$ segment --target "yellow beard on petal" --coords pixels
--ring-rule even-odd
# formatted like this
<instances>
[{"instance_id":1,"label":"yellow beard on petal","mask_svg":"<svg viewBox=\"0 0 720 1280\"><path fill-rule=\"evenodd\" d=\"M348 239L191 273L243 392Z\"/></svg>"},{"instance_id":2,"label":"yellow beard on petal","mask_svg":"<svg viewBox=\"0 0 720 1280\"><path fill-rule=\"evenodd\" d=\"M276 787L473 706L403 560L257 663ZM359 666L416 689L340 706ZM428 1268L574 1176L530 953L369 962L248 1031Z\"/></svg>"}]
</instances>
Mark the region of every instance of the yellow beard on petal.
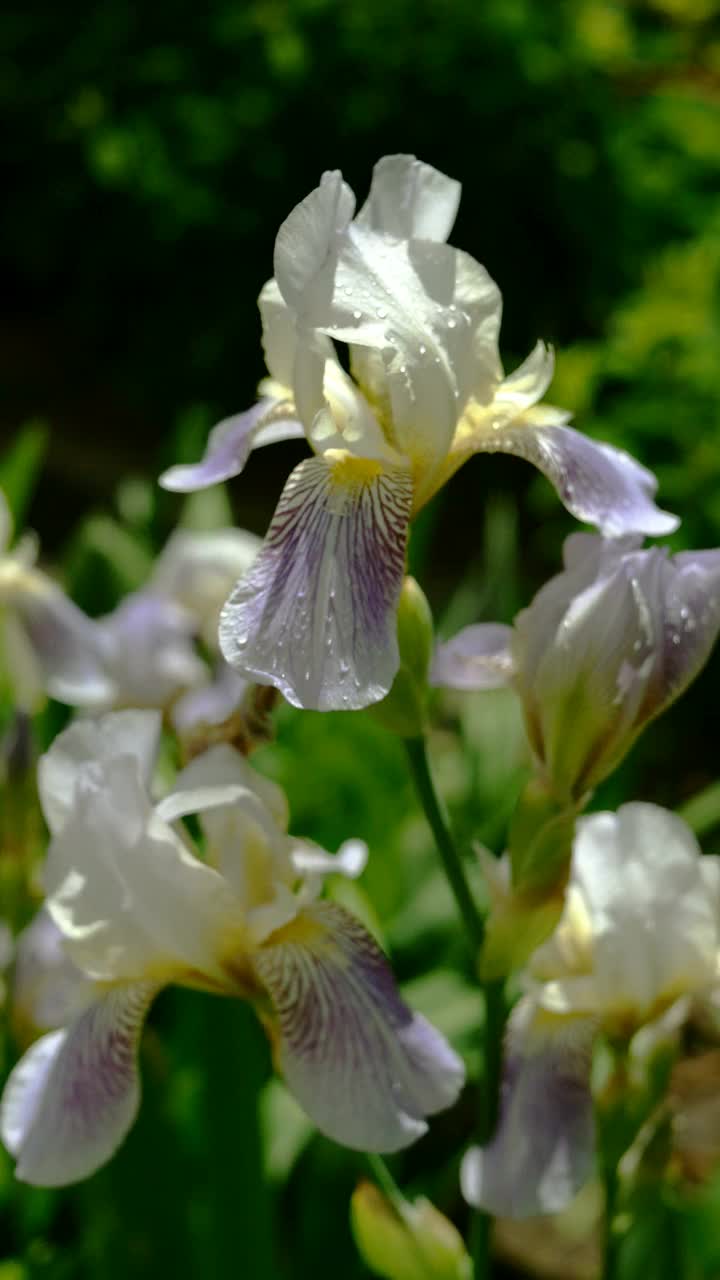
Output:
<instances>
[{"instance_id":1,"label":"yellow beard on petal","mask_svg":"<svg viewBox=\"0 0 720 1280\"><path fill-rule=\"evenodd\" d=\"M329 449L324 453L325 460L330 464L332 482L340 487L364 486L373 483L385 469L382 463L376 459L372 459L356 456L347 451L340 449Z\"/></svg>"}]
</instances>

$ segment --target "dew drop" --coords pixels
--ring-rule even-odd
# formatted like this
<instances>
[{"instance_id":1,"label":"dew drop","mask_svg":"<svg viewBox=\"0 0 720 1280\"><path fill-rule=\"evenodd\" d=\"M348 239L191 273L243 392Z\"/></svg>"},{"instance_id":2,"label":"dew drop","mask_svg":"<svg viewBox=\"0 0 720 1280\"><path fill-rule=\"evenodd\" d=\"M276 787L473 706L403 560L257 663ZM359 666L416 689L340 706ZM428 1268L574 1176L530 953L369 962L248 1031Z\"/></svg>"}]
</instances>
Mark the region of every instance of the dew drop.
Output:
<instances>
[{"instance_id":1,"label":"dew drop","mask_svg":"<svg viewBox=\"0 0 720 1280\"><path fill-rule=\"evenodd\" d=\"M453 329L455 329L457 321L453 319L449 319L447 323L448 328L452 330Z\"/></svg>"},{"instance_id":2,"label":"dew drop","mask_svg":"<svg viewBox=\"0 0 720 1280\"><path fill-rule=\"evenodd\" d=\"M419 348L419 352L420 356L424 356L427 352L427 348L424 344L420 344Z\"/></svg>"},{"instance_id":3,"label":"dew drop","mask_svg":"<svg viewBox=\"0 0 720 1280\"><path fill-rule=\"evenodd\" d=\"M360 321L362 317L361 311L357 309L353 311L353 319L356 321Z\"/></svg>"}]
</instances>

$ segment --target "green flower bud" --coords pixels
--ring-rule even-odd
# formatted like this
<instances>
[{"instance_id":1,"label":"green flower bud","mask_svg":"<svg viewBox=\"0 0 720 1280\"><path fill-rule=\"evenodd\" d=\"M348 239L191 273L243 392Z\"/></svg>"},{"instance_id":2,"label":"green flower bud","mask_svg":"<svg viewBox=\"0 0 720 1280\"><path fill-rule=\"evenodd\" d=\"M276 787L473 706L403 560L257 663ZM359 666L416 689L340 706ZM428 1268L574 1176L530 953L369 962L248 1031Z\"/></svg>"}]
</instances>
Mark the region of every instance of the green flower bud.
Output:
<instances>
[{"instance_id":1,"label":"green flower bud","mask_svg":"<svg viewBox=\"0 0 720 1280\"><path fill-rule=\"evenodd\" d=\"M362 1182L354 1192L351 1203L351 1220L354 1237L360 1253L369 1268L385 1280L471 1280L472 1265L461 1236L453 1224L426 1199L421 1197L412 1203L403 1201L393 1205L372 1183Z\"/></svg>"},{"instance_id":2,"label":"green flower bud","mask_svg":"<svg viewBox=\"0 0 720 1280\"><path fill-rule=\"evenodd\" d=\"M426 726L428 687L428 676L434 641L432 614L426 597L414 578L407 575L403 583L398 612L398 645L400 657L400 667L388 695L370 710L384 727L402 737L417 737L422 735Z\"/></svg>"}]
</instances>

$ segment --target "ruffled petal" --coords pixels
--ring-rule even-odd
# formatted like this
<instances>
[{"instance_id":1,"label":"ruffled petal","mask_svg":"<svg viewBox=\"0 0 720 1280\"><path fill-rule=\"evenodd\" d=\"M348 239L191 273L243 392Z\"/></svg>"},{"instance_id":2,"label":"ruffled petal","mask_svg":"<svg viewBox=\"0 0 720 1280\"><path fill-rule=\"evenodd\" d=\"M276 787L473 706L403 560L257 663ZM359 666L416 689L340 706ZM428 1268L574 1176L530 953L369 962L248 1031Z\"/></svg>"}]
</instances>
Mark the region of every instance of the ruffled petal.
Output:
<instances>
[{"instance_id":1,"label":"ruffled petal","mask_svg":"<svg viewBox=\"0 0 720 1280\"><path fill-rule=\"evenodd\" d=\"M88 768L77 780L72 793L72 807L50 844L44 871L48 910L65 937L68 954L90 976L98 980L132 980L150 977L165 981L204 977L213 987L227 983L220 953L220 941L239 928L236 899L228 883L212 868L194 857L177 832L156 816L139 775L136 762L126 755Z\"/></svg>"},{"instance_id":2,"label":"ruffled petal","mask_svg":"<svg viewBox=\"0 0 720 1280\"><path fill-rule=\"evenodd\" d=\"M268 940L254 958L255 971L271 997L278 1023L280 1065L288 1085L322 1133L343 1144L359 1150L392 1151L410 1144L427 1130L426 1117L453 1104L464 1082L464 1066L441 1035L423 1018L412 1013L400 997L388 963L373 939L353 917L337 904L319 903L304 909L299 919Z\"/></svg>"},{"instance_id":3,"label":"ruffled petal","mask_svg":"<svg viewBox=\"0 0 720 1280\"><path fill-rule=\"evenodd\" d=\"M461 192L461 184L410 155L399 154L383 157L374 167L369 197L356 217L358 223L397 239L425 239L442 242L446 241L456 218Z\"/></svg>"},{"instance_id":4,"label":"ruffled petal","mask_svg":"<svg viewBox=\"0 0 720 1280\"><path fill-rule=\"evenodd\" d=\"M412 484L408 472L340 454L334 462L312 459L295 468L287 483L259 557L231 595L221 615L220 642L225 659L242 674L278 688L293 705L321 710L358 709L379 700L389 691L399 663L396 633L396 610L404 574L407 527L412 499Z\"/></svg>"},{"instance_id":5,"label":"ruffled petal","mask_svg":"<svg viewBox=\"0 0 720 1280\"><path fill-rule=\"evenodd\" d=\"M22 1181L39 1186L62 1186L89 1176L113 1155L134 1121L139 1105L140 1089L137 1065L138 1046L144 1018L158 987L145 983L110 990L86 1009L69 1028L52 1032L35 1043L11 1073L0 1103L0 1134L7 1149L17 1158L16 1176Z\"/></svg>"},{"instance_id":6,"label":"ruffled petal","mask_svg":"<svg viewBox=\"0 0 720 1280\"><path fill-rule=\"evenodd\" d=\"M590 1089L591 1048L595 1025L589 1020L571 1019L528 1028L529 1003L523 1002L511 1023L502 1086L499 1121L495 1136L487 1147L471 1147L464 1159L461 1172L462 1194L471 1205L497 1216L518 1218L559 1212L567 1206L591 1173L594 1150L593 1104Z\"/></svg>"},{"instance_id":7,"label":"ruffled petal","mask_svg":"<svg viewBox=\"0 0 720 1280\"><path fill-rule=\"evenodd\" d=\"M594 525L609 537L635 532L658 536L672 532L679 524L678 518L658 508L652 500L658 486L655 476L625 452L610 445L592 440L567 426L535 424L528 416L525 421L480 432L474 439L474 449L479 452L503 452L524 458L539 469L550 480L567 509L579 519Z\"/></svg>"},{"instance_id":8,"label":"ruffled petal","mask_svg":"<svg viewBox=\"0 0 720 1280\"><path fill-rule=\"evenodd\" d=\"M572 878L584 900L592 926L594 942L593 978L598 1008L612 1014L619 1005L641 1022L653 1016L673 996L706 988L715 978L720 933L714 894L709 893L701 868L700 849L692 832L678 816L650 803L635 802L624 805L615 813L596 813L579 820L573 851Z\"/></svg>"},{"instance_id":9,"label":"ruffled petal","mask_svg":"<svg viewBox=\"0 0 720 1280\"><path fill-rule=\"evenodd\" d=\"M38 787L44 816L53 834L58 832L74 808L76 787L82 774L91 766L104 765L115 757L124 756L135 761L139 777L146 787L150 784L159 746L162 721L157 711L123 710L106 715L96 720L83 719L75 722L55 738L49 751L41 757L38 766Z\"/></svg>"},{"instance_id":10,"label":"ruffled petal","mask_svg":"<svg viewBox=\"0 0 720 1280\"><path fill-rule=\"evenodd\" d=\"M330 854L319 846L307 841L296 841L293 845L291 856L294 867L302 875L317 875L340 874L351 879L359 877L365 869L369 854L368 846L361 840L352 838L343 842L336 854Z\"/></svg>"},{"instance_id":11,"label":"ruffled petal","mask_svg":"<svg viewBox=\"0 0 720 1280\"><path fill-rule=\"evenodd\" d=\"M437 646L433 660L430 675L430 683L436 686L466 690L490 689L506 685L512 676L514 668L511 646L513 627L490 623L466 627L450 640Z\"/></svg>"},{"instance_id":12,"label":"ruffled petal","mask_svg":"<svg viewBox=\"0 0 720 1280\"><path fill-rule=\"evenodd\" d=\"M165 489L178 492L191 492L220 483L240 474L255 443L269 443L300 437L305 433L296 418L291 400L281 401L265 398L243 413L222 420L210 432L204 456L199 463L172 466L160 476L159 483ZM272 436L259 439L261 429L273 426Z\"/></svg>"}]
</instances>

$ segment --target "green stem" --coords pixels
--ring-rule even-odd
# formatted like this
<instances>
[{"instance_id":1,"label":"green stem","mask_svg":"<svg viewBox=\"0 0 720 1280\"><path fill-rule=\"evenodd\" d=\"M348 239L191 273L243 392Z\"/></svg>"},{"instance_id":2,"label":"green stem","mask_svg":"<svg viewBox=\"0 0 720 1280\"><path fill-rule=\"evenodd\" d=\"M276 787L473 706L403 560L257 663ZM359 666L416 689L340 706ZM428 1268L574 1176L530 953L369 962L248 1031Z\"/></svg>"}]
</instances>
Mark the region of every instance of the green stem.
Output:
<instances>
[{"instance_id":1,"label":"green stem","mask_svg":"<svg viewBox=\"0 0 720 1280\"><path fill-rule=\"evenodd\" d=\"M426 742L423 737L405 740L411 770L420 801L431 829L443 863L444 869L470 940L476 949L480 948L484 940L485 931L484 922L472 895L461 859L449 829L447 818L435 789L429 766Z\"/></svg>"},{"instance_id":2,"label":"green stem","mask_svg":"<svg viewBox=\"0 0 720 1280\"><path fill-rule=\"evenodd\" d=\"M618 1263L619 1247L618 1237L615 1228L615 1221L619 1182L616 1165L607 1164L604 1171L605 1204L604 1209L603 1240L603 1257L602 1280L616 1280Z\"/></svg>"},{"instance_id":3,"label":"green stem","mask_svg":"<svg viewBox=\"0 0 720 1280\"><path fill-rule=\"evenodd\" d=\"M367 1163L376 1182L388 1200L398 1213L400 1217L404 1217L404 1211L407 1206L407 1201L385 1161L378 1155L374 1153L366 1153Z\"/></svg>"},{"instance_id":4,"label":"green stem","mask_svg":"<svg viewBox=\"0 0 720 1280\"><path fill-rule=\"evenodd\" d=\"M416 738L406 741L408 757L419 798L431 829L451 888L473 949L478 953L485 938L485 925L474 899L441 802L436 792L429 766L425 738ZM504 980L482 983L485 1000L485 1020L483 1037L484 1076L481 1109L478 1126L478 1140L485 1145L492 1137L497 1121L502 1067L503 1035L507 1012ZM492 1217L484 1212L475 1214L472 1232L472 1247L475 1269L475 1280L489 1280L492 1274L491 1241Z\"/></svg>"}]
</instances>

